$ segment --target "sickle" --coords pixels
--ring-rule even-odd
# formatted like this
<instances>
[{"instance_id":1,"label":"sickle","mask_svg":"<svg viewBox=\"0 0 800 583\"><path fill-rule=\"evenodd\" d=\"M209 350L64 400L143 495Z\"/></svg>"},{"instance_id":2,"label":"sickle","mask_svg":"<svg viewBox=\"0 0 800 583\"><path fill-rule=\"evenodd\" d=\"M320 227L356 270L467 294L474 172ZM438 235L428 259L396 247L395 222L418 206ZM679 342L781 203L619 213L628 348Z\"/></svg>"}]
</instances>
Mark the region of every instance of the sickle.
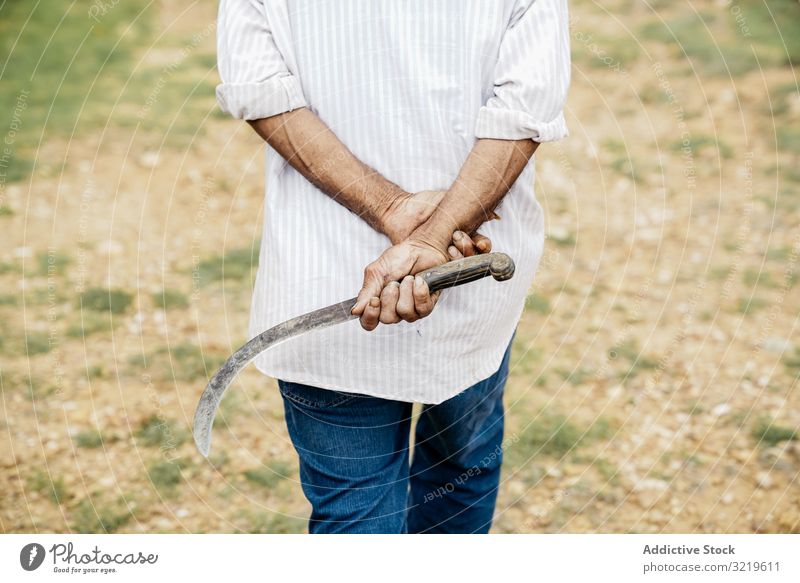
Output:
<instances>
[{"instance_id":1,"label":"sickle","mask_svg":"<svg viewBox=\"0 0 800 583\"><path fill-rule=\"evenodd\" d=\"M249 341L236 351L222 366L210 380L199 401L194 418L193 433L196 446L202 455L207 457L210 449L212 427L217 410L225 392L238 373L257 356L268 348L299 335L357 318L351 312L357 298L353 298L289 320L266 330ZM425 271L419 274L427 283L431 293L481 279L489 275L498 281L505 281L513 277L515 266L510 257L502 253L490 253L453 261Z\"/></svg>"}]
</instances>

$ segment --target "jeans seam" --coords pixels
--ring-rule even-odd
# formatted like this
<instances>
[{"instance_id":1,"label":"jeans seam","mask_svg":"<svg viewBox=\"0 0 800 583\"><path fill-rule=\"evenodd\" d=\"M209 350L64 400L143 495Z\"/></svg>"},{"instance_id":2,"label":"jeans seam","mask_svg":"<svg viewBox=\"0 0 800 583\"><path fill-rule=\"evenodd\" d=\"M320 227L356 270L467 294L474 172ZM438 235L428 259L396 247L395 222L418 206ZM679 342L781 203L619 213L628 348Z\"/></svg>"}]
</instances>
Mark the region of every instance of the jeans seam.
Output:
<instances>
[{"instance_id":1,"label":"jeans seam","mask_svg":"<svg viewBox=\"0 0 800 583\"><path fill-rule=\"evenodd\" d=\"M336 400L326 403L310 400L291 393L290 392L279 387L280 393L287 399L297 404L318 408L334 408L346 402L355 398L353 395L342 395Z\"/></svg>"}]
</instances>

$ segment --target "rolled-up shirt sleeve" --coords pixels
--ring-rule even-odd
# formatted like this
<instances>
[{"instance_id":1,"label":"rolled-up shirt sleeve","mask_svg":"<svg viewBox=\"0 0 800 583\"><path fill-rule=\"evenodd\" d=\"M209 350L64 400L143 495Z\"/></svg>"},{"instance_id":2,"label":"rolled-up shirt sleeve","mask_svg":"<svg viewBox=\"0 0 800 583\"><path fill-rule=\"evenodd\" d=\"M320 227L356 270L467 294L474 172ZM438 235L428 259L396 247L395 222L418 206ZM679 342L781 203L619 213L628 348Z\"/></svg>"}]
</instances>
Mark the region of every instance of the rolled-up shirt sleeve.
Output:
<instances>
[{"instance_id":1,"label":"rolled-up shirt sleeve","mask_svg":"<svg viewBox=\"0 0 800 583\"><path fill-rule=\"evenodd\" d=\"M501 42L494 74L494 93L480 110L476 126L476 137L514 140L530 138L538 142L558 140L568 135L563 109L570 81L570 57L567 0L519 0L512 13L508 28Z\"/></svg>"},{"instance_id":2,"label":"rolled-up shirt sleeve","mask_svg":"<svg viewBox=\"0 0 800 583\"><path fill-rule=\"evenodd\" d=\"M306 103L298 77L291 72L283 55L276 44L268 13L269 8L265 6L262 0L221 0L218 15L217 38L218 69L222 83L215 88L220 109L236 118L250 120L265 118L305 106Z\"/></svg>"}]
</instances>

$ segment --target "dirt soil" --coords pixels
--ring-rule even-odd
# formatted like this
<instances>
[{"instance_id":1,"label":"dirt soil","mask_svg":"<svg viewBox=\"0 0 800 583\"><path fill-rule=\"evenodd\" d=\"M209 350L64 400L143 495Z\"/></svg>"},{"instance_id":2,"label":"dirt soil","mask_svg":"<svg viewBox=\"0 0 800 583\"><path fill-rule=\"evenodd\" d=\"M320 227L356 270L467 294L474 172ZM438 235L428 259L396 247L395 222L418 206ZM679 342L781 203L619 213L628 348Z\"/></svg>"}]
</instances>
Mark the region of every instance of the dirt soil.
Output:
<instances>
[{"instance_id":1,"label":"dirt soil","mask_svg":"<svg viewBox=\"0 0 800 583\"><path fill-rule=\"evenodd\" d=\"M793 143L775 137L800 124L800 98L795 90L774 92L797 81L792 67L772 65L728 75L698 71L677 46L641 32L680 13L662 2L657 13L639 3L572 4L573 82L567 110L570 138L539 148L536 190L547 215L547 250L516 339L507 394L507 446L494 532L800 532L800 365L798 272L800 252L800 157ZM0 308L2 416L0 423L0 529L4 532L303 532L308 514L275 383L249 368L224 399L210 463L196 453L189 432L194 407L209 373L246 338L254 249L259 243L263 207L263 150L247 125L221 117L213 102L214 2L153 3L153 32L173 41L140 49L135 66L151 71L150 84L129 100L122 86L118 105L98 129L41 143L31 176L6 185L0 223ZM732 9L726 2L693 2L701 9L727 19ZM155 102L174 99L154 125Z\"/></svg>"}]
</instances>

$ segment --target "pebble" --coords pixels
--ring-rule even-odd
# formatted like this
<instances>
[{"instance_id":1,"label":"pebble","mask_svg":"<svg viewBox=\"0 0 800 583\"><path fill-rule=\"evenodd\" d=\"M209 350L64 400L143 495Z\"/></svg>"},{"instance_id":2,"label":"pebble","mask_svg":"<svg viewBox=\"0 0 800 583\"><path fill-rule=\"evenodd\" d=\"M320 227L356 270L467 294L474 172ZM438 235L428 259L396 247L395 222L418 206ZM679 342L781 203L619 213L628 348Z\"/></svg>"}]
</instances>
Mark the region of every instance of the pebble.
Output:
<instances>
[{"instance_id":1,"label":"pebble","mask_svg":"<svg viewBox=\"0 0 800 583\"><path fill-rule=\"evenodd\" d=\"M731 406L727 403L720 403L716 405L711 409L711 414L715 417L719 417L723 416L727 414L732 410Z\"/></svg>"},{"instance_id":2,"label":"pebble","mask_svg":"<svg viewBox=\"0 0 800 583\"><path fill-rule=\"evenodd\" d=\"M756 477L757 485L760 489L768 490L774 487L774 481L769 472L765 471L758 472Z\"/></svg>"},{"instance_id":3,"label":"pebble","mask_svg":"<svg viewBox=\"0 0 800 583\"><path fill-rule=\"evenodd\" d=\"M777 354L781 354L785 352L789 352L793 349L793 345L791 341L785 338L775 337L768 337L760 344L760 348L767 352Z\"/></svg>"},{"instance_id":4,"label":"pebble","mask_svg":"<svg viewBox=\"0 0 800 583\"><path fill-rule=\"evenodd\" d=\"M158 165L159 159L159 153L152 151L147 151L140 156L138 161L140 165L146 168L154 168Z\"/></svg>"}]
</instances>

